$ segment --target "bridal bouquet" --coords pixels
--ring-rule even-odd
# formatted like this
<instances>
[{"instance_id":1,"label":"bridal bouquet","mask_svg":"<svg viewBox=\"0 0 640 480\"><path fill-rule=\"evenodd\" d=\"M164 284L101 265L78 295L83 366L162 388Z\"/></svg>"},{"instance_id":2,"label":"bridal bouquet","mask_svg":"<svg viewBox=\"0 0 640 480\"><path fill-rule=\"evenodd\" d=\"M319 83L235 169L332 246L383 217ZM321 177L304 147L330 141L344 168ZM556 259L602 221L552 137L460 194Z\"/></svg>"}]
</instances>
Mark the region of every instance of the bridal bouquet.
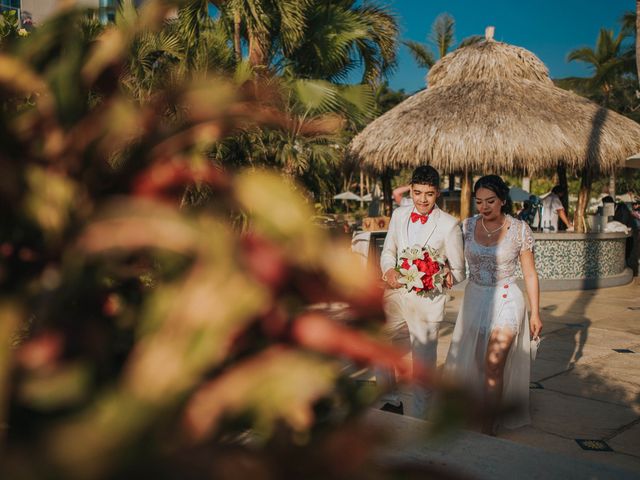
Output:
<instances>
[{"instance_id":1,"label":"bridal bouquet","mask_svg":"<svg viewBox=\"0 0 640 480\"><path fill-rule=\"evenodd\" d=\"M399 256L401 263L396 269L400 274L399 282L409 291L413 291L419 295L427 295L435 290L442 292L444 284L445 275L444 271L445 261L439 252L430 247L423 247L416 245L404 249Z\"/></svg>"}]
</instances>

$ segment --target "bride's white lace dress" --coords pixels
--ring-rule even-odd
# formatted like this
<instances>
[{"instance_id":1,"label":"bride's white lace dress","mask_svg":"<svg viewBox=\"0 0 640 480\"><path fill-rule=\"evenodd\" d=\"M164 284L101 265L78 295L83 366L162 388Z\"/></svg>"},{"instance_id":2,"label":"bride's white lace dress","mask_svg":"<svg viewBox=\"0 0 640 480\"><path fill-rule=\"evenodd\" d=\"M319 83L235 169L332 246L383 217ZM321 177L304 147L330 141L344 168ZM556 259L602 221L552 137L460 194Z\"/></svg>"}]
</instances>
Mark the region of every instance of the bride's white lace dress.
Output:
<instances>
[{"instance_id":1,"label":"bride's white lace dress","mask_svg":"<svg viewBox=\"0 0 640 480\"><path fill-rule=\"evenodd\" d=\"M480 394L483 390L485 358L489 338L492 330L499 328L509 328L516 334L505 365L502 400L505 405L517 404L520 408L514 413L502 419L501 424L509 428L515 428L530 423L529 405L530 355L530 337L524 295L515 282L515 275L521 251L533 251L534 241L531 230L526 223L509 216L507 220L508 231L496 246L484 246L475 241L474 233L480 217L476 216L465 220L463 227L465 244L464 251L469 271L469 281L466 287L462 306L458 315L443 373Z\"/></svg>"}]
</instances>

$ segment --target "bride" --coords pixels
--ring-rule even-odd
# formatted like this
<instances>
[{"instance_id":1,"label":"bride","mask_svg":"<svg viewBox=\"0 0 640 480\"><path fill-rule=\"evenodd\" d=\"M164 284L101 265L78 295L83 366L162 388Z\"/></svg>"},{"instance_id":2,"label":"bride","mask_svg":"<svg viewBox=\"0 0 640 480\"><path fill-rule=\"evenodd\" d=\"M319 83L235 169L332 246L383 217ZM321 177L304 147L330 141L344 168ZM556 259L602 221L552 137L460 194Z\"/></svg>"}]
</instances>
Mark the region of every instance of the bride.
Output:
<instances>
[{"instance_id":1,"label":"bride","mask_svg":"<svg viewBox=\"0 0 640 480\"><path fill-rule=\"evenodd\" d=\"M539 312L539 287L533 252L534 242L531 230L527 224L508 215L511 207L508 187L498 175L488 175L479 179L474 186L474 197L479 214L464 221L464 252L469 270L469 281L466 287L462 306L459 312L444 370L445 374L481 394L489 406L516 405L522 409L502 419L501 424L509 428L516 428L529 423L530 338L536 338L543 327ZM524 297L515 280L518 261L522 270L530 307L528 324ZM493 434L497 425L492 418L487 418L482 427L484 433Z\"/></svg>"}]
</instances>

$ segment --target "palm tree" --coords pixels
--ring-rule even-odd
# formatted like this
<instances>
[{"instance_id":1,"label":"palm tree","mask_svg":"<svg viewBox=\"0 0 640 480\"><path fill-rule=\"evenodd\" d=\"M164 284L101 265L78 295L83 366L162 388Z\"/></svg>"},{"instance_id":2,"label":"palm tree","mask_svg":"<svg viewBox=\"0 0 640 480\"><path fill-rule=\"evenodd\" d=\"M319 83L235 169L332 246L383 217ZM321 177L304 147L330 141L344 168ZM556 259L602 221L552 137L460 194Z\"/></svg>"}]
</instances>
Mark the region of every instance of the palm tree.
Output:
<instances>
[{"instance_id":1,"label":"palm tree","mask_svg":"<svg viewBox=\"0 0 640 480\"><path fill-rule=\"evenodd\" d=\"M409 49L419 67L429 69L434 65L438 58L443 58L455 44L455 20L449 13L443 13L436 18L432 25L430 34L427 39L437 48L438 57L434 53L429 45L424 43L408 40L403 42ZM478 35L474 35L466 38L456 47L459 48L481 41L484 37Z\"/></svg>"},{"instance_id":2,"label":"palm tree","mask_svg":"<svg viewBox=\"0 0 640 480\"><path fill-rule=\"evenodd\" d=\"M361 126L376 114L376 104L373 90L367 85L337 85L327 81L286 77L272 79L271 84L281 92L276 99L276 106L286 112L291 121L288 130L276 130L265 128L251 130L229 138L217 145L212 152L213 161L227 168L250 165L260 165L278 168L285 175L301 183L321 201L323 195L330 197L335 191L337 174L340 169L349 138L348 132ZM344 125L337 133L326 134L328 125Z\"/></svg>"},{"instance_id":3,"label":"palm tree","mask_svg":"<svg viewBox=\"0 0 640 480\"><path fill-rule=\"evenodd\" d=\"M240 48L240 37L244 36L248 42L249 62L255 68L262 69L273 66L279 72L286 71L305 78L318 78L334 81L344 81L352 70L362 65L364 70L362 80L371 83L377 81L395 66L397 45L398 28L396 19L387 9L368 2L362 5L357 0L337 0L330 2L321 0L213 0L228 25L232 25L234 48L239 59L242 54Z\"/></svg>"},{"instance_id":4,"label":"palm tree","mask_svg":"<svg viewBox=\"0 0 640 480\"><path fill-rule=\"evenodd\" d=\"M595 48L583 47L573 50L568 55L568 61L579 61L587 64L593 74L589 77L573 77L561 79L556 82L560 87L574 90L578 93L595 101L604 107L618 109L612 102L616 97L621 85L625 79L625 72L629 71L635 59L630 50L624 50L623 40L628 36L629 30L624 28L616 35L610 30L602 28L599 33L596 43ZM586 168L582 173L577 207L574 217L574 223L577 231L584 231L584 208L587 204L591 192L592 178L591 174ZM609 192L613 197L615 194L615 174L612 173L609 184Z\"/></svg>"},{"instance_id":5,"label":"palm tree","mask_svg":"<svg viewBox=\"0 0 640 480\"><path fill-rule=\"evenodd\" d=\"M622 30L626 35L634 38L634 43L633 48L636 61L636 74L639 81L640 79L640 40L639 42L640 34L640 0L636 0L636 7L635 11L629 11L624 14L620 20Z\"/></svg>"},{"instance_id":6,"label":"palm tree","mask_svg":"<svg viewBox=\"0 0 640 480\"><path fill-rule=\"evenodd\" d=\"M351 71L362 66L363 72L361 81L372 84L376 83L395 67L396 60L398 29L397 20L387 9L368 3L361 5L353 0L343 0L328 2L321 0L314 0L306 12L306 25L305 34L299 45L281 61L282 68L289 68L295 75L306 78L318 78L333 81L345 81Z\"/></svg>"},{"instance_id":7,"label":"palm tree","mask_svg":"<svg viewBox=\"0 0 640 480\"><path fill-rule=\"evenodd\" d=\"M249 62L254 68L261 69L268 67L274 54L273 46L279 44L285 54L291 51L301 40L304 34L305 22L305 12L309 5L311 0L213 0L210 2L221 11L222 16L233 23L233 33L235 55L240 60L242 56L240 38L243 33L247 36L249 55Z\"/></svg>"},{"instance_id":8,"label":"palm tree","mask_svg":"<svg viewBox=\"0 0 640 480\"><path fill-rule=\"evenodd\" d=\"M558 81L559 85L565 88L570 88L592 99L605 107L609 106L615 85L617 84L633 62L630 52L623 49L623 42L627 35L623 28L616 36L611 29L600 29L595 48L587 47L581 47L570 52L567 57L569 61L579 61L587 64L592 72L592 77L572 77L564 79Z\"/></svg>"},{"instance_id":9,"label":"palm tree","mask_svg":"<svg viewBox=\"0 0 640 480\"><path fill-rule=\"evenodd\" d=\"M131 44L128 67L123 78L123 83L139 101L146 99L159 87L183 79L196 73L216 71L226 73L232 73L237 65L233 55L233 49L228 45L226 31L222 21L212 19L207 15L207 0L191 0L179 8L177 18L165 22L160 30L138 30ZM131 0L126 0L121 3L116 15L115 27L137 24L140 14Z\"/></svg>"}]
</instances>

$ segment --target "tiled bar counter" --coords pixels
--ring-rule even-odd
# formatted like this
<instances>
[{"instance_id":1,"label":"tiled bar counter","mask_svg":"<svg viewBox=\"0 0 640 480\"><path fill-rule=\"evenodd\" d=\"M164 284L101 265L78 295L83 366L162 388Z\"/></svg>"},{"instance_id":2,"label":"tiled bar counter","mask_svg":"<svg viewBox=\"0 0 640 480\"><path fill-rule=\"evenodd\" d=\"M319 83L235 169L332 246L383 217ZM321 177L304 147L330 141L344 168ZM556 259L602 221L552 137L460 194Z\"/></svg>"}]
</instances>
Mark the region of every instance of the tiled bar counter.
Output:
<instances>
[{"instance_id":1,"label":"tiled bar counter","mask_svg":"<svg viewBox=\"0 0 640 480\"><path fill-rule=\"evenodd\" d=\"M535 242L535 257L537 269L543 290L572 290L589 289L622 285L632 282L632 273L625 263L625 244L629 234L619 233L563 233L534 233Z\"/></svg>"}]
</instances>

